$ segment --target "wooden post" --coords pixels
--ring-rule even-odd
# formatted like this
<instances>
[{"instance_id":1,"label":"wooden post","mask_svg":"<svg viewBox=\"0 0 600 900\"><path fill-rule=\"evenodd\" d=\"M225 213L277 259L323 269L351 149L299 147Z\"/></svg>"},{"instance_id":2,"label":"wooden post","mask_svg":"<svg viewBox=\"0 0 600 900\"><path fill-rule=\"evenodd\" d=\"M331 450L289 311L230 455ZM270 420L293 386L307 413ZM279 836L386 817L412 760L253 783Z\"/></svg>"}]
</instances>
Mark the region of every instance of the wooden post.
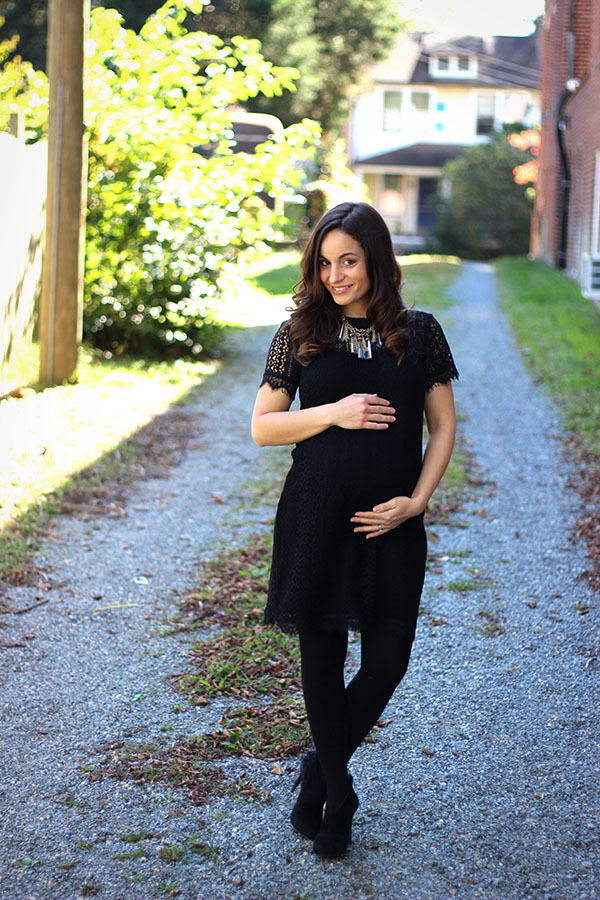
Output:
<instances>
[{"instance_id":1,"label":"wooden post","mask_svg":"<svg viewBox=\"0 0 600 900\"><path fill-rule=\"evenodd\" d=\"M48 168L46 214L46 232L44 249L40 314L40 382L49 385L63 383L75 374L81 334L83 286L84 236L87 171L87 146L84 133L83 108L84 41L88 20L89 0L49 0L48 58L50 90L48 136Z\"/></svg>"}]
</instances>

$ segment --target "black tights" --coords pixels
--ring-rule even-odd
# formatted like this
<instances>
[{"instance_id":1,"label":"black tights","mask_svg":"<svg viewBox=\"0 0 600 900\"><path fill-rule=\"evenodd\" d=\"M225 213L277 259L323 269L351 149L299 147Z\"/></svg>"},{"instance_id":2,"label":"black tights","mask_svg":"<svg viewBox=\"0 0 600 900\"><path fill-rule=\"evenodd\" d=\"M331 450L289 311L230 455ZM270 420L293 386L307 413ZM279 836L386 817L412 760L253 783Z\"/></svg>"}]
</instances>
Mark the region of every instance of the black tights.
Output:
<instances>
[{"instance_id":1,"label":"black tights","mask_svg":"<svg viewBox=\"0 0 600 900\"><path fill-rule=\"evenodd\" d=\"M300 636L303 690L307 714L321 769L326 780L328 804L335 809L342 801L348 790L347 762L377 721L407 670L413 638L389 632L363 632L361 636L361 667L346 688L344 680L344 666L347 652L348 636L346 631L304 631Z\"/></svg>"}]
</instances>

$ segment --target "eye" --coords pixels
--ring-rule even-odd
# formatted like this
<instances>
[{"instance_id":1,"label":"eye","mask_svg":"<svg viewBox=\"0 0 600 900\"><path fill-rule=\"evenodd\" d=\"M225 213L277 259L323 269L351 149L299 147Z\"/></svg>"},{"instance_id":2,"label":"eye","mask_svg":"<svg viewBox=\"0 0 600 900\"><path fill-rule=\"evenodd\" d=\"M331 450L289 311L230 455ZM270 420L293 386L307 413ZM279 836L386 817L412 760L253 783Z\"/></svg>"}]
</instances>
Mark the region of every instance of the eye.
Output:
<instances>
[{"instance_id":1,"label":"eye","mask_svg":"<svg viewBox=\"0 0 600 900\"><path fill-rule=\"evenodd\" d=\"M324 267L328 265L329 264L328 261L322 258L320 258L318 263L320 267Z\"/></svg>"},{"instance_id":2,"label":"eye","mask_svg":"<svg viewBox=\"0 0 600 900\"><path fill-rule=\"evenodd\" d=\"M349 266L356 264L357 260L355 259L350 258L346 258L344 261L345 264Z\"/></svg>"}]
</instances>

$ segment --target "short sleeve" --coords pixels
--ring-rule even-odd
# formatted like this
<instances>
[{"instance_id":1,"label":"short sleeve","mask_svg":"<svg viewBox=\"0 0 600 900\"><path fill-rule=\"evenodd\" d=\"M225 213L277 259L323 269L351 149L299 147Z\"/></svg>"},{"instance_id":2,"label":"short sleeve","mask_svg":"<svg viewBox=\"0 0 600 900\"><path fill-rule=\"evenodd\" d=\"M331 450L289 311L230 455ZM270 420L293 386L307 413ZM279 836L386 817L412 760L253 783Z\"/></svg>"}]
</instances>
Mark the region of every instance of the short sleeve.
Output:
<instances>
[{"instance_id":1,"label":"short sleeve","mask_svg":"<svg viewBox=\"0 0 600 900\"><path fill-rule=\"evenodd\" d=\"M293 400L299 383L301 365L295 356L289 333L290 323L289 321L282 324L276 333L271 343L267 358L266 365L261 385L267 384L273 389L284 389Z\"/></svg>"},{"instance_id":2,"label":"short sleeve","mask_svg":"<svg viewBox=\"0 0 600 900\"><path fill-rule=\"evenodd\" d=\"M458 379L459 375L449 346L441 326L433 316L428 315L427 330L425 345L425 371L426 379L425 388L427 392L433 389L437 384L447 384L454 379Z\"/></svg>"}]
</instances>

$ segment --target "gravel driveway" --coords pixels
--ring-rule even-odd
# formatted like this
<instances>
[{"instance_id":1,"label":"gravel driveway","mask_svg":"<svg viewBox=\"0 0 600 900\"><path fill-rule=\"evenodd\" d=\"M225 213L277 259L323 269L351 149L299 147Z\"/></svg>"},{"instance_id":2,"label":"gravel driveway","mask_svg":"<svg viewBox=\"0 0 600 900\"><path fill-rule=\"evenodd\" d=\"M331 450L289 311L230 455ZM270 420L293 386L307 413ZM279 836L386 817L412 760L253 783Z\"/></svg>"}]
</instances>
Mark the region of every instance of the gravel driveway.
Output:
<instances>
[{"instance_id":1,"label":"gravel driveway","mask_svg":"<svg viewBox=\"0 0 600 900\"><path fill-rule=\"evenodd\" d=\"M178 699L167 677L180 671L189 648L184 638L165 633L165 621L175 610L174 592L190 586L198 563L268 527L273 505L244 504L247 486L264 477L281 450L257 450L249 439L248 420L272 327L249 329L231 350L227 363L191 398L199 434L170 476L137 484L124 519L61 519L40 560L54 586L42 595L51 602L22 616L7 616L1 639L27 645L1 651L0 896L4 900L69 900L85 896L122 900L177 896L185 900L444 900L454 897L470 900L591 900L600 896L598 749L599 684L598 596L578 577L587 564L582 549L569 542L579 503L561 454L559 419L550 401L528 376L498 307L491 267L465 263L452 289L453 307L442 317L462 376L456 392L464 420L461 428L478 462L481 484L451 527L436 527L431 541L432 561L410 670L389 708L391 723L357 753L352 768L361 803L350 853L341 861L318 861L288 824L292 776L271 774L271 762L251 762L252 778L273 793L270 804L222 796L199 808L165 785L87 778L112 742L184 737L212 727L219 717L219 703L173 712ZM215 853L170 862L160 848L199 836ZM34 603L40 588L11 588L5 592L15 609ZM143 853L122 858L134 845L123 839L144 832ZM232 759L231 771L249 765Z\"/></svg>"}]
</instances>

